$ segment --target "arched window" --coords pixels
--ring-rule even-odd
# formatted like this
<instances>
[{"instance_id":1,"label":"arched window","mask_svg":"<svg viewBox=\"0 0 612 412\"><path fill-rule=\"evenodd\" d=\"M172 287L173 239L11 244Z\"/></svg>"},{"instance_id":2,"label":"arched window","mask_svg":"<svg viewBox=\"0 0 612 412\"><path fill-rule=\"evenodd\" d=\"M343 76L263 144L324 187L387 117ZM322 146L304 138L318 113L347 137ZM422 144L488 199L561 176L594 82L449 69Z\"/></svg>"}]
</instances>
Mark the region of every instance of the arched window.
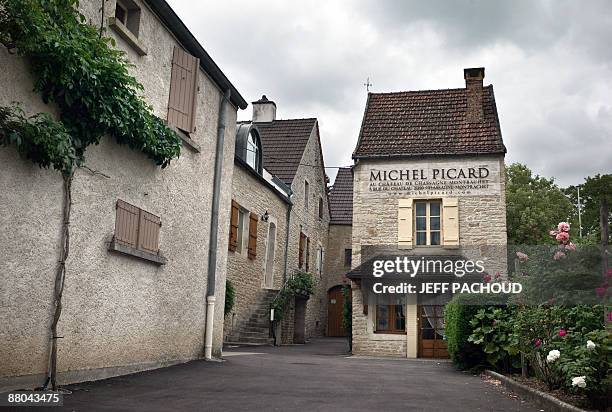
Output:
<instances>
[{"instance_id":1,"label":"arched window","mask_svg":"<svg viewBox=\"0 0 612 412\"><path fill-rule=\"evenodd\" d=\"M251 131L248 136L246 148L246 160L247 164L257 171L259 170L259 166L258 161L260 157L258 143L257 145L257 140L252 131Z\"/></svg>"}]
</instances>

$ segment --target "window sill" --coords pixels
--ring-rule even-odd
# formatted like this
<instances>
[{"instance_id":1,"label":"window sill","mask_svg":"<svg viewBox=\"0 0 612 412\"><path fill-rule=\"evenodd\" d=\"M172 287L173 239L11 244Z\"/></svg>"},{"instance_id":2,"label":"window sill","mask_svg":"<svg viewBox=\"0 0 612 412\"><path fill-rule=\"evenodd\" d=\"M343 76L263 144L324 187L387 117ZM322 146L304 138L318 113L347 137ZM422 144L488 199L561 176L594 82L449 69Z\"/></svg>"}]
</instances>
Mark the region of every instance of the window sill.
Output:
<instances>
[{"instance_id":1,"label":"window sill","mask_svg":"<svg viewBox=\"0 0 612 412\"><path fill-rule=\"evenodd\" d=\"M167 263L167 259L163 256L139 250L128 246L122 245L116 242L114 238L110 243L108 250L119 253L125 255L132 256L144 260L149 261L157 265L164 265Z\"/></svg>"},{"instance_id":2,"label":"window sill","mask_svg":"<svg viewBox=\"0 0 612 412\"><path fill-rule=\"evenodd\" d=\"M120 21L114 17L108 17L108 26L115 30L120 37L124 40L141 56L147 55L147 49L129 29Z\"/></svg>"},{"instance_id":3,"label":"window sill","mask_svg":"<svg viewBox=\"0 0 612 412\"><path fill-rule=\"evenodd\" d=\"M184 132L176 127L171 125L168 125L170 128L172 130L178 135L184 144L192 150L197 153L201 153L201 147L192 139Z\"/></svg>"},{"instance_id":4,"label":"window sill","mask_svg":"<svg viewBox=\"0 0 612 412\"><path fill-rule=\"evenodd\" d=\"M390 335L406 335L406 332L404 331L374 331L374 334L381 335L387 334Z\"/></svg>"}]
</instances>

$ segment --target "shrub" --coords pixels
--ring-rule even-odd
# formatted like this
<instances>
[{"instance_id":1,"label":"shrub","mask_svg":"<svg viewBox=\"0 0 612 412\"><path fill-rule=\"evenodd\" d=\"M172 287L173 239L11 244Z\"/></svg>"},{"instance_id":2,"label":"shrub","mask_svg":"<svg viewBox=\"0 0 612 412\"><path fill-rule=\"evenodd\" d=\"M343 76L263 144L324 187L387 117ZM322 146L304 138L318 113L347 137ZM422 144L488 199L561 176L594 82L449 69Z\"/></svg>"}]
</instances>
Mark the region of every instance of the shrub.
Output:
<instances>
[{"instance_id":1,"label":"shrub","mask_svg":"<svg viewBox=\"0 0 612 412\"><path fill-rule=\"evenodd\" d=\"M284 310L289 304L291 300L297 295L307 298L315 292L315 284L314 277L309 272L297 272L287 281L271 305L271 306L275 311L275 319L280 320L284 317Z\"/></svg>"},{"instance_id":2,"label":"shrub","mask_svg":"<svg viewBox=\"0 0 612 412\"><path fill-rule=\"evenodd\" d=\"M230 280L226 280L225 301L224 312L224 316L228 315L232 310L234 306L235 302L235 289L233 286L232 282Z\"/></svg>"}]
</instances>

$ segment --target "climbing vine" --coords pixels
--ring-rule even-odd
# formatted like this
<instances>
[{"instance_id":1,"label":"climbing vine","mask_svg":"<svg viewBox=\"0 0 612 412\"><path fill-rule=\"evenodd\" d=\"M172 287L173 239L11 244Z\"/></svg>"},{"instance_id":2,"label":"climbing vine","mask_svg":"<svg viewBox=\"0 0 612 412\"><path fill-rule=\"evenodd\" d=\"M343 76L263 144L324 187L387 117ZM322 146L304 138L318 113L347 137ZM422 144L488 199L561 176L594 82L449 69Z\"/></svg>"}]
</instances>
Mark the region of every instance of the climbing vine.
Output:
<instances>
[{"instance_id":1,"label":"climbing vine","mask_svg":"<svg viewBox=\"0 0 612 412\"><path fill-rule=\"evenodd\" d=\"M0 106L0 142L3 146L14 145L22 156L45 168L51 167L61 172L63 180L63 212L60 255L56 269L54 288L54 311L51 326L51 339L48 371L44 389L50 383L56 390L58 324L62 310L62 299L70 241L71 184L76 167L84 167L86 147L98 144L104 135L110 135L118 142L145 154L163 168L180 155L181 139L159 118L155 116L141 95L144 87L128 72L133 65L125 58L125 53L114 48L114 40L103 35L103 24L99 29L87 23L85 18L78 10L78 0L0 0L0 41L10 52L25 58L34 80L34 90L39 93L45 103L53 103L59 114L58 120L45 112L27 116L19 104Z\"/></svg>"},{"instance_id":2,"label":"climbing vine","mask_svg":"<svg viewBox=\"0 0 612 412\"><path fill-rule=\"evenodd\" d=\"M89 145L98 144L103 136L108 134L121 144L142 152L163 167L180 154L181 140L160 118L155 116L140 94L144 88L128 71L133 66L126 58L124 52L113 48L114 42L111 38L101 35L97 28L87 23L84 16L77 11L78 2L74 0L0 0L0 42L27 60L34 79L34 90L40 93L44 102L53 102L59 109L59 123L47 116L38 115L28 118L15 106L3 107L0 119L0 137L4 145L15 144L21 154L43 167L52 167L66 174L74 167L83 164L85 150Z\"/></svg>"},{"instance_id":3,"label":"climbing vine","mask_svg":"<svg viewBox=\"0 0 612 412\"><path fill-rule=\"evenodd\" d=\"M285 284L271 304L271 306L275 311L275 319L280 320L283 318L285 310L295 296L299 296L307 298L315 292L315 284L314 277L309 272L298 272L293 275Z\"/></svg>"}]
</instances>

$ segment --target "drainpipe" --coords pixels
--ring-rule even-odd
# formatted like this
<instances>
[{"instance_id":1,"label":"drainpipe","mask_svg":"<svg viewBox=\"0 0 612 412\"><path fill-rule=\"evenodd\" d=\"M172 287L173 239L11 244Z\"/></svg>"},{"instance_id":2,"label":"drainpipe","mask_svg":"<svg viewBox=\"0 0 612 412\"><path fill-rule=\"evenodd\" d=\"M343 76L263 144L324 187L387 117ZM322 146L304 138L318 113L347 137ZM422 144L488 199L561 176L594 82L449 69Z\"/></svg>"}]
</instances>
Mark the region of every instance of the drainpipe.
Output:
<instances>
[{"instance_id":1,"label":"drainpipe","mask_svg":"<svg viewBox=\"0 0 612 412\"><path fill-rule=\"evenodd\" d=\"M215 159L211 221L209 248L207 291L206 303L207 301L205 332L205 341L204 354L205 360L212 360L212 355L214 320L214 309L216 298L215 294L216 282L217 249L218 243L219 209L219 203L221 179L223 162L223 153L224 141L227 113L227 106L226 102L230 97L230 89L227 89L220 100Z\"/></svg>"}]
</instances>

